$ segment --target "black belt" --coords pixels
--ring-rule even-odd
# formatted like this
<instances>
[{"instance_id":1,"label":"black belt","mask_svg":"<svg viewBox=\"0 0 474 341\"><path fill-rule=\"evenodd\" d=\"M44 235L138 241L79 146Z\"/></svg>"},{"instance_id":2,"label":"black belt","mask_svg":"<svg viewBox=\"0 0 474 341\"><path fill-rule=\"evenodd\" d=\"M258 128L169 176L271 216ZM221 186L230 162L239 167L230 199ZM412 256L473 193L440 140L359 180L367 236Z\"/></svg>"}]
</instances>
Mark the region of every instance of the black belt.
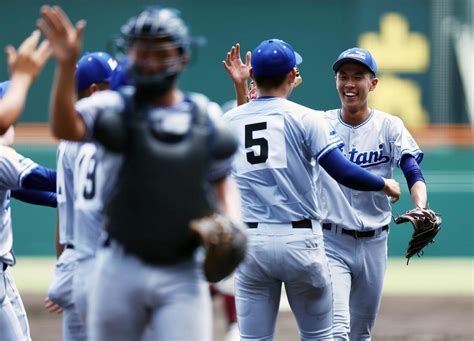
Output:
<instances>
[{"instance_id":1,"label":"black belt","mask_svg":"<svg viewBox=\"0 0 474 341\"><path fill-rule=\"evenodd\" d=\"M312 224L311 220L307 219L305 219L303 220L291 222L293 228L298 229L307 228L311 229L312 228ZM248 228L253 229L257 228L259 223L257 222L246 222L246 223L248 226Z\"/></svg>"},{"instance_id":2,"label":"black belt","mask_svg":"<svg viewBox=\"0 0 474 341\"><path fill-rule=\"evenodd\" d=\"M374 237L377 230L361 231L346 229L342 228L341 233L344 234L349 235L357 239L362 238L367 238ZM322 223L322 228L326 230L331 230L332 228L333 224L327 223ZM381 226L382 231L388 231L389 227L390 226L386 225L382 227ZM337 227L337 225L334 225L335 226Z\"/></svg>"},{"instance_id":3,"label":"black belt","mask_svg":"<svg viewBox=\"0 0 474 341\"><path fill-rule=\"evenodd\" d=\"M64 247L66 249L74 249L75 248L73 244L65 244Z\"/></svg>"}]
</instances>

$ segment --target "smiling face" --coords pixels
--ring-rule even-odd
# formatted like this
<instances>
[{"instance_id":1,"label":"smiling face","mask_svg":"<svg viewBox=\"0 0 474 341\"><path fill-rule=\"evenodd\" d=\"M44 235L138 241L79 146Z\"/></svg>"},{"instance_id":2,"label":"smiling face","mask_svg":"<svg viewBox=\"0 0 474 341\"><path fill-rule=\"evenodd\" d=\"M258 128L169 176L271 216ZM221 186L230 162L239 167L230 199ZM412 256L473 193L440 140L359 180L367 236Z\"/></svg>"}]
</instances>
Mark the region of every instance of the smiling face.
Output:
<instances>
[{"instance_id":1,"label":"smiling face","mask_svg":"<svg viewBox=\"0 0 474 341\"><path fill-rule=\"evenodd\" d=\"M336 74L336 85L342 105L344 111L355 113L358 112L368 112L368 96L369 92L374 90L378 82L378 80L366 66L356 62L346 62L338 70Z\"/></svg>"}]
</instances>

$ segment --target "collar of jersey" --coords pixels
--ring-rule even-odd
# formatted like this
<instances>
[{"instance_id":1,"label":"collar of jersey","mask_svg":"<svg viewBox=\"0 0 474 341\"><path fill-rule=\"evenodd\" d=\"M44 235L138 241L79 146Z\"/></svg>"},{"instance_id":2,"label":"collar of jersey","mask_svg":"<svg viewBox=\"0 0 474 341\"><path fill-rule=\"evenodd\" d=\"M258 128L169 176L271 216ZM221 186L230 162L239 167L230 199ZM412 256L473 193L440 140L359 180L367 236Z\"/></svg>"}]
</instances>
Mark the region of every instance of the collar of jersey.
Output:
<instances>
[{"instance_id":1,"label":"collar of jersey","mask_svg":"<svg viewBox=\"0 0 474 341\"><path fill-rule=\"evenodd\" d=\"M269 100L277 98L281 98L280 97L274 96L262 96L255 99L256 100Z\"/></svg>"},{"instance_id":2,"label":"collar of jersey","mask_svg":"<svg viewBox=\"0 0 474 341\"><path fill-rule=\"evenodd\" d=\"M341 109L339 109L338 112L338 118L341 123L342 124L347 127L355 129L359 128L366 124L368 122L369 122L373 115L374 111L374 109L371 109L369 116L366 120L358 125L354 126L352 126L344 122L342 118Z\"/></svg>"}]
</instances>

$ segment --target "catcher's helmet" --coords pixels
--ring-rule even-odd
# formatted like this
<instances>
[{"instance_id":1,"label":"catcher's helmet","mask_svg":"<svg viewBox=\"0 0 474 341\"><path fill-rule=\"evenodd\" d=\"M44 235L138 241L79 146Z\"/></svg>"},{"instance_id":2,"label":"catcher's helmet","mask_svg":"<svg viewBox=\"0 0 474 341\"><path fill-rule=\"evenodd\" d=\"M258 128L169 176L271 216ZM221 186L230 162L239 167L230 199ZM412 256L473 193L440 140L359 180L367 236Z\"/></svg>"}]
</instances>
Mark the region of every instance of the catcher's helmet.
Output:
<instances>
[{"instance_id":1,"label":"catcher's helmet","mask_svg":"<svg viewBox=\"0 0 474 341\"><path fill-rule=\"evenodd\" d=\"M121 38L118 43L128 50L129 58L129 73L131 82L138 88L158 96L168 90L178 75L184 68L186 64L191 41L188 27L182 19L178 10L170 8L164 8L157 6L150 6L136 16L131 18L121 29Z\"/></svg>"}]
</instances>

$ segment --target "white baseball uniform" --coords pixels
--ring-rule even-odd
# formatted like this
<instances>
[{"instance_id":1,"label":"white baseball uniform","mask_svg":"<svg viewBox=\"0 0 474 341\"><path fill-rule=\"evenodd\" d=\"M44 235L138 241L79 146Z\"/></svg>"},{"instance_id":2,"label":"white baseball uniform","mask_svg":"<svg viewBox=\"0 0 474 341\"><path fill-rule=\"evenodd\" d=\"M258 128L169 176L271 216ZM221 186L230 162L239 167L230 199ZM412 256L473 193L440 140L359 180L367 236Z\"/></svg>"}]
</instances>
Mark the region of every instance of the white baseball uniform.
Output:
<instances>
[{"instance_id":1,"label":"white baseball uniform","mask_svg":"<svg viewBox=\"0 0 474 341\"><path fill-rule=\"evenodd\" d=\"M10 200L10 190L21 189L23 181L28 174L39 165L15 152L12 148L4 146L0 146L0 254L0 339L6 341L31 340L29 327L25 309L13 279L6 266L15 266L15 257L13 251L13 241L11 215Z\"/></svg>"},{"instance_id":2,"label":"white baseball uniform","mask_svg":"<svg viewBox=\"0 0 474 341\"><path fill-rule=\"evenodd\" d=\"M257 99L227 112L224 116L238 136L239 147L234 159L232 174L240 189L243 214L243 221L248 223L248 250L246 258L236 271L235 278L238 321L242 340L273 340L282 284L284 282L289 302L298 324L301 340L332 340L332 289L320 222L321 215L316 185L321 169L316 161L343 143L324 119L321 113L282 98L269 97Z\"/></svg>"},{"instance_id":3,"label":"white baseball uniform","mask_svg":"<svg viewBox=\"0 0 474 341\"><path fill-rule=\"evenodd\" d=\"M354 190L338 184L323 169L321 182L326 201L327 216L323 228L326 251L330 266L334 297L334 338L344 340L370 340L371 331L379 309L387 260L387 246L388 228L391 218L391 208L388 197L382 192L365 192ZM377 110L372 110L367 120L356 126L350 126L343 121L339 110L332 110L325 113L326 118L344 142L343 153L351 161L377 175L387 178L393 178L393 169L398 166L403 155L412 154L419 163L424 155L399 118Z\"/></svg>"},{"instance_id":4,"label":"white baseball uniform","mask_svg":"<svg viewBox=\"0 0 474 341\"><path fill-rule=\"evenodd\" d=\"M191 259L172 265L162 266L146 263L134 254L125 252L120 244L112 240L109 246L103 249L98 253L88 319L88 326L91 340L137 340L142 337L145 326L149 326L147 337L166 340L212 340L212 333L211 305L208 285L202 273L202 258L199 252ZM124 109L124 100L117 92L103 91L78 102L78 109L86 124L88 138L92 135L95 119L100 111L105 110L121 114ZM183 133L187 132L191 123L191 106L185 101L169 108L158 108L154 113L153 117L161 122L163 128ZM219 106L209 101L207 108L210 116L216 125L221 113ZM104 150L102 156L97 158L98 166L106 157L122 157ZM217 164L210 172L211 176L221 177L221 164ZM105 173L108 181L119 169L119 165ZM177 320L184 321L186 327L170 328Z\"/></svg>"},{"instance_id":5,"label":"white baseball uniform","mask_svg":"<svg viewBox=\"0 0 474 341\"><path fill-rule=\"evenodd\" d=\"M73 299L73 274L76 268L79 256L78 252L74 249L74 234L73 230L74 212L74 164L78 149L78 143L65 141L61 141L58 146L57 153L57 193L59 228L59 243L65 247L56 264L52 279L48 291L48 297L54 302L63 308L62 319L63 317L63 340L67 341L72 340L76 341L86 340L85 326L80 319L78 314L77 307Z\"/></svg>"}]
</instances>

